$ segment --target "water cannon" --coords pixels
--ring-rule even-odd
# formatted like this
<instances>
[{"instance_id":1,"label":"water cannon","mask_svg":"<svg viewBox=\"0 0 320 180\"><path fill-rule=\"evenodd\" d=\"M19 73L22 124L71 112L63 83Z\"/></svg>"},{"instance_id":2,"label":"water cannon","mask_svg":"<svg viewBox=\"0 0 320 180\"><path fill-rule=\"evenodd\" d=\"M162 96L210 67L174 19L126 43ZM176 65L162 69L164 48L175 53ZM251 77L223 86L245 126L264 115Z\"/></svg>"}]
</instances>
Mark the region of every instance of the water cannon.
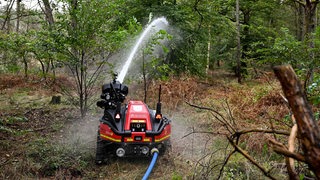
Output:
<instances>
[{"instance_id":1,"label":"water cannon","mask_svg":"<svg viewBox=\"0 0 320 180\"><path fill-rule=\"evenodd\" d=\"M125 85L116 80L117 78L117 74L113 74L113 81L107 84L104 84L102 87L102 93L100 97L103 100L101 100L97 102L97 106L104 108L114 109L120 106L123 102L125 99L128 93L128 87Z\"/></svg>"}]
</instances>

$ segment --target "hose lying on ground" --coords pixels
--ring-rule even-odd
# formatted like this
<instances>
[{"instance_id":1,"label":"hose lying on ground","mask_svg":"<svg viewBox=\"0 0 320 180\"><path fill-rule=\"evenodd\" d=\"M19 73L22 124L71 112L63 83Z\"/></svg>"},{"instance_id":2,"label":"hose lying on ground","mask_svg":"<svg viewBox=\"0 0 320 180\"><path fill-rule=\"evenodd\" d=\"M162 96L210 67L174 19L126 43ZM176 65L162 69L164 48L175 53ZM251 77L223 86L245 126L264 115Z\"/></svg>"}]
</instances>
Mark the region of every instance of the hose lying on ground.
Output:
<instances>
[{"instance_id":1,"label":"hose lying on ground","mask_svg":"<svg viewBox=\"0 0 320 180\"><path fill-rule=\"evenodd\" d=\"M157 159L159 153L158 149L154 148L151 150L151 154L153 155L151 163L150 163L148 168L145 174L142 179L143 180L147 180L149 176L151 173L152 169L153 169Z\"/></svg>"}]
</instances>

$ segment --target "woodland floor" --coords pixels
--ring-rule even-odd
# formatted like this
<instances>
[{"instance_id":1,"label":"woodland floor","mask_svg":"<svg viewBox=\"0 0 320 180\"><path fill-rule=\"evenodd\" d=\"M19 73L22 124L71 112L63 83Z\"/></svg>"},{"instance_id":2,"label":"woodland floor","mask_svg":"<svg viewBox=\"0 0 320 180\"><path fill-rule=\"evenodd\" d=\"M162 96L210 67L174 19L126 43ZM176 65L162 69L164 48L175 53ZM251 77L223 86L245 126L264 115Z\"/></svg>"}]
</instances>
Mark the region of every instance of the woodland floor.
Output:
<instances>
[{"instance_id":1,"label":"woodland floor","mask_svg":"<svg viewBox=\"0 0 320 180\"><path fill-rule=\"evenodd\" d=\"M77 110L70 105L63 96L61 105L50 105L51 96L55 94L57 87L48 80L31 77L26 81L21 76L5 75L0 77L0 179L121 179L141 179L149 164L150 159L122 158L114 158L109 165L95 166L94 161L98 120L103 110L93 107L86 118L81 119ZM289 113L280 95L281 89L272 73L263 73L241 85L237 84L235 79L231 74L219 71L214 73L207 80L203 80L185 76L178 78L171 78L167 81L162 83L162 96L163 112L172 122L172 150L159 158L149 179L216 179L229 148L224 137L205 133L191 133L195 131L208 132L223 132L223 127L212 116L209 112L191 107L185 102L218 109L224 116L234 118L238 127L246 128L270 126L270 118L274 121L274 127L289 128L290 121L282 122ZM255 156L259 157L266 167L273 169L272 173L279 178L286 178L283 158L274 154L267 146L266 136L254 134L243 139L243 146ZM220 179L266 179L260 172L241 156L235 156L225 168ZM129 84L130 93L127 99L138 99L143 96L141 84ZM156 94L150 92L157 92L158 82L151 82L148 102L151 107L155 107ZM69 83L65 78L59 78L59 83Z\"/></svg>"}]
</instances>

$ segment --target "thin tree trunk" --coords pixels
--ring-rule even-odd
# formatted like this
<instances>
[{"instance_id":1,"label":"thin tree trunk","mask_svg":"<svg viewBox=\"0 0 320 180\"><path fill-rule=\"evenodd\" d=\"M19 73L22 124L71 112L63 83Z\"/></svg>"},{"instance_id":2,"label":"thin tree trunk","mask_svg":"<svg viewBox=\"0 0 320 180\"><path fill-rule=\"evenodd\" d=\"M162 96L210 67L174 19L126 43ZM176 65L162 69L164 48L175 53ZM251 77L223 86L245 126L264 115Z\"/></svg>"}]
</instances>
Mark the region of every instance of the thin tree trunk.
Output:
<instances>
[{"instance_id":1,"label":"thin tree trunk","mask_svg":"<svg viewBox=\"0 0 320 180\"><path fill-rule=\"evenodd\" d=\"M239 0L236 0L236 18L237 34L237 51L236 55L237 67L237 71L238 83L241 83L242 82L241 67L241 45L240 34L240 30L239 13Z\"/></svg>"},{"instance_id":2,"label":"thin tree trunk","mask_svg":"<svg viewBox=\"0 0 320 180\"><path fill-rule=\"evenodd\" d=\"M297 36L298 40L302 41L304 40L305 32L305 9L303 5L299 3L297 5L297 16L296 14L297 18L296 17Z\"/></svg>"},{"instance_id":3,"label":"thin tree trunk","mask_svg":"<svg viewBox=\"0 0 320 180\"><path fill-rule=\"evenodd\" d=\"M209 38L207 46L207 60L206 73L207 77L208 77L210 62L210 58L211 44L211 31L209 26L208 31L208 36Z\"/></svg>"},{"instance_id":4,"label":"thin tree trunk","mask_svg":"<svg viewBox=\"0 0 320 180\"><path fill-rule=\"evenodd\" d=\"M25 73L25 78L28 79L28 64L26 56L26 54L23 55L24 71Z\"/></svg>"},{"instance_id":5,"label":"thin tree trunk","mask_svg":"<svg viewBox=\"0 0 320 180\"><path fill-rule=\"evenodd\" d=\"M50 61L53 73L53 80L55 83L56 77L55 67L54 64L53 59L50 58Z\"/></svg>"},{"instance_id":6,"label":"thin tree trunk","mask_svg":"<svg viewBox=\"0 0 320 180\"><path fill-rule=\"evenodd\" d=\"M82 51L80 59L80 74L79 81L80 85L79 83L80 91L80 104L81 114L82 118L85 117L86 113L85 106L85 90L84 85L85 81L84 76L84 68L85 70L84 63L84 54Z\"/></svg>"},{"instance_id":7,"label":"thin tree trunk","mask_svg":"<svg viewBox=\"0 0 320 180\"><path fill-rule=\"evenodd\" d=\"M10 26L11 12L13 5L15 1L13 0L11 0L9 3L5 12L6 16L1 28L1 30L5 30L4 29L7 24L7 29L8 27L7 31L9 34L10 30Z\"/></svg>"},{"instance_id":8,"label":"thin tree trunk","mask_svg":"<svg viewBox=\"0 0 320 180\"><path fill-rule=\"evenodd\" d=\"M45 80L46 78L45 66L42 60L39 60L40 64L41 64L42 74L44 78Z\"/></svg>"},{"instance_id":9,"label":"thin tree trunk","mask_svg":"<svg viewBox=\"0 0 320 180\"><path fill-rule=\"evenodd\" d=\"M16 32L18 33L19 32L20 24L20 10L21 0L17 0L16 3L16 14L17 18L16 23Z\"/></svg>"},{"instance_id":10,"label":"thin tree trunk","mask_svg":"<svg viewBox=\"0 0 320 180\"><path fill-rule=\"evenodd\" d=\"M142 58L143 62L142 67L143 78L144 84L144 102L147 103L147 85L146 74L145 59L145 55L143 52Z\"/></svg>"},{"instance_id":11,"label":"thin tree trunk","mask_svg":"<svg viewBox=\"0 0 320 180\"><path fill-rule=\"evenodd\" d=\"M318 5L320 1L318 0L313 1L309 0L306 0L305 9L305 30L306 34L305 35L305 39L309 41L309 48L312 49L314 48L314 39L313 34L315 31L317 24L317 5ZM315 56L313 51L309 54L311 61L308 70L304 85L304 89L305 91L307 87L313 80L313 73L314 69L313 67L315 59Z\"/></svg>"},{"instance_id":12,"label":"thin tree trunk","mask_svg":"<svg viewBox=\"0 0 320 180\"><path fill-rule=\"evenodd\" d=\"M54 20L52 12L53 11L50 4L49 0L43 0L44 8L44 10L42 7L42 10L45 15L45 16L50 28L53 26L54 22Z\"/></svg>"}]
</instances>

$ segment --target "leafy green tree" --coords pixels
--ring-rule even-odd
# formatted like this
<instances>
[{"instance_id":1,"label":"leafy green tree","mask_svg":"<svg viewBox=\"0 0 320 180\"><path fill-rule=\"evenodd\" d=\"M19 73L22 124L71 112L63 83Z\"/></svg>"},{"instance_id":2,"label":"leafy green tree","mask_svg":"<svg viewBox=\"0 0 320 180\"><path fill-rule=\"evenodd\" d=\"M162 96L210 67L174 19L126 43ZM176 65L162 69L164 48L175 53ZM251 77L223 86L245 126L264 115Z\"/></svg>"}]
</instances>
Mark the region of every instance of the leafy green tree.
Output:
<instances>
[{"instance_id":1,"label":"leafy green tree","mask_svg":"<svg viewBox=\"0 0 320 180\"><path fill-rule=\"evenodd\" d=\"M43 78L46 78L48 73L49 73L50 67L51 64L52 66L54 62L53 60L55 55L53 50L52 47L52 43L53 39L48 36L48 31L44 30L41 30L37 31L32 31L28 34L31 34L32 38L30 39L29 46L29 50L33 55L34 58L39 61L39 62L41 66L41 76L43 76ZM54 68L51 68L53 70L54 72Z\"/></svg>"},{"instance_id":2,"label":"leafy green tree","mask_svg":"<svg viewBox=\"0 0 320 180\"><path fill-rule=\"evenodd\" d=\"M261 49L261 53L263 50L265 54L265 59L259 62L268 63L269 63L273 65L286 64L288 63L294 65L292 66L296 68L300 68L304 65L301 63L301 59L307 58L306 57L307 53L306 52L306 48L304 43L300 41L297 40L294 36L290 34L289 30L286 28L282 28L282 31L278 37L274 39L273 44L270 48L265 49Z\"/></svg>"},{"instance_id":3,"label":"leafy green tree","mask_svg":"<svg viewBox=\"0 0 320 180\"><path fill-rule=\"evenodd\" d=\"M85 116L88 110L89 104L94 92L93 88L102 71L104 66L107 62L107 58L121 46L123 41L129 34L125 27L129 24L119 25L116 17L123 12L120 11L124 1L119 0L111 1L104 0L102 1L93 1L63 0L64 5L63 9L63 13L59 14L55 23L55 39L57 47L54 48L59 54L59 58L64 65L70 70L71 74L75 81L76 86L74 88L77 93L77 97L71 96L73 103L80 107L81 115ZM132 23L132 21L126 21L126 23Z\"/></svg>"},{"instance_id":4,"label":"leafy green tree","mask_svg":"<svg viewBox=\"0 0 320 180\"><path fill-rule=\"evenodd\" d=\"M29 52L31 51L30 46L30 34L26 33L19 34L15 33L12 33L8 34L2 34L1 39L3 40L0 44L0 50L4 51L3 57L4 56L6 57L2 59L3 67L10 72L18 72L20 69L20 64L23 64L23 66L25 78L28 78L29 68Z\"/></svg>"}]
</instances>

